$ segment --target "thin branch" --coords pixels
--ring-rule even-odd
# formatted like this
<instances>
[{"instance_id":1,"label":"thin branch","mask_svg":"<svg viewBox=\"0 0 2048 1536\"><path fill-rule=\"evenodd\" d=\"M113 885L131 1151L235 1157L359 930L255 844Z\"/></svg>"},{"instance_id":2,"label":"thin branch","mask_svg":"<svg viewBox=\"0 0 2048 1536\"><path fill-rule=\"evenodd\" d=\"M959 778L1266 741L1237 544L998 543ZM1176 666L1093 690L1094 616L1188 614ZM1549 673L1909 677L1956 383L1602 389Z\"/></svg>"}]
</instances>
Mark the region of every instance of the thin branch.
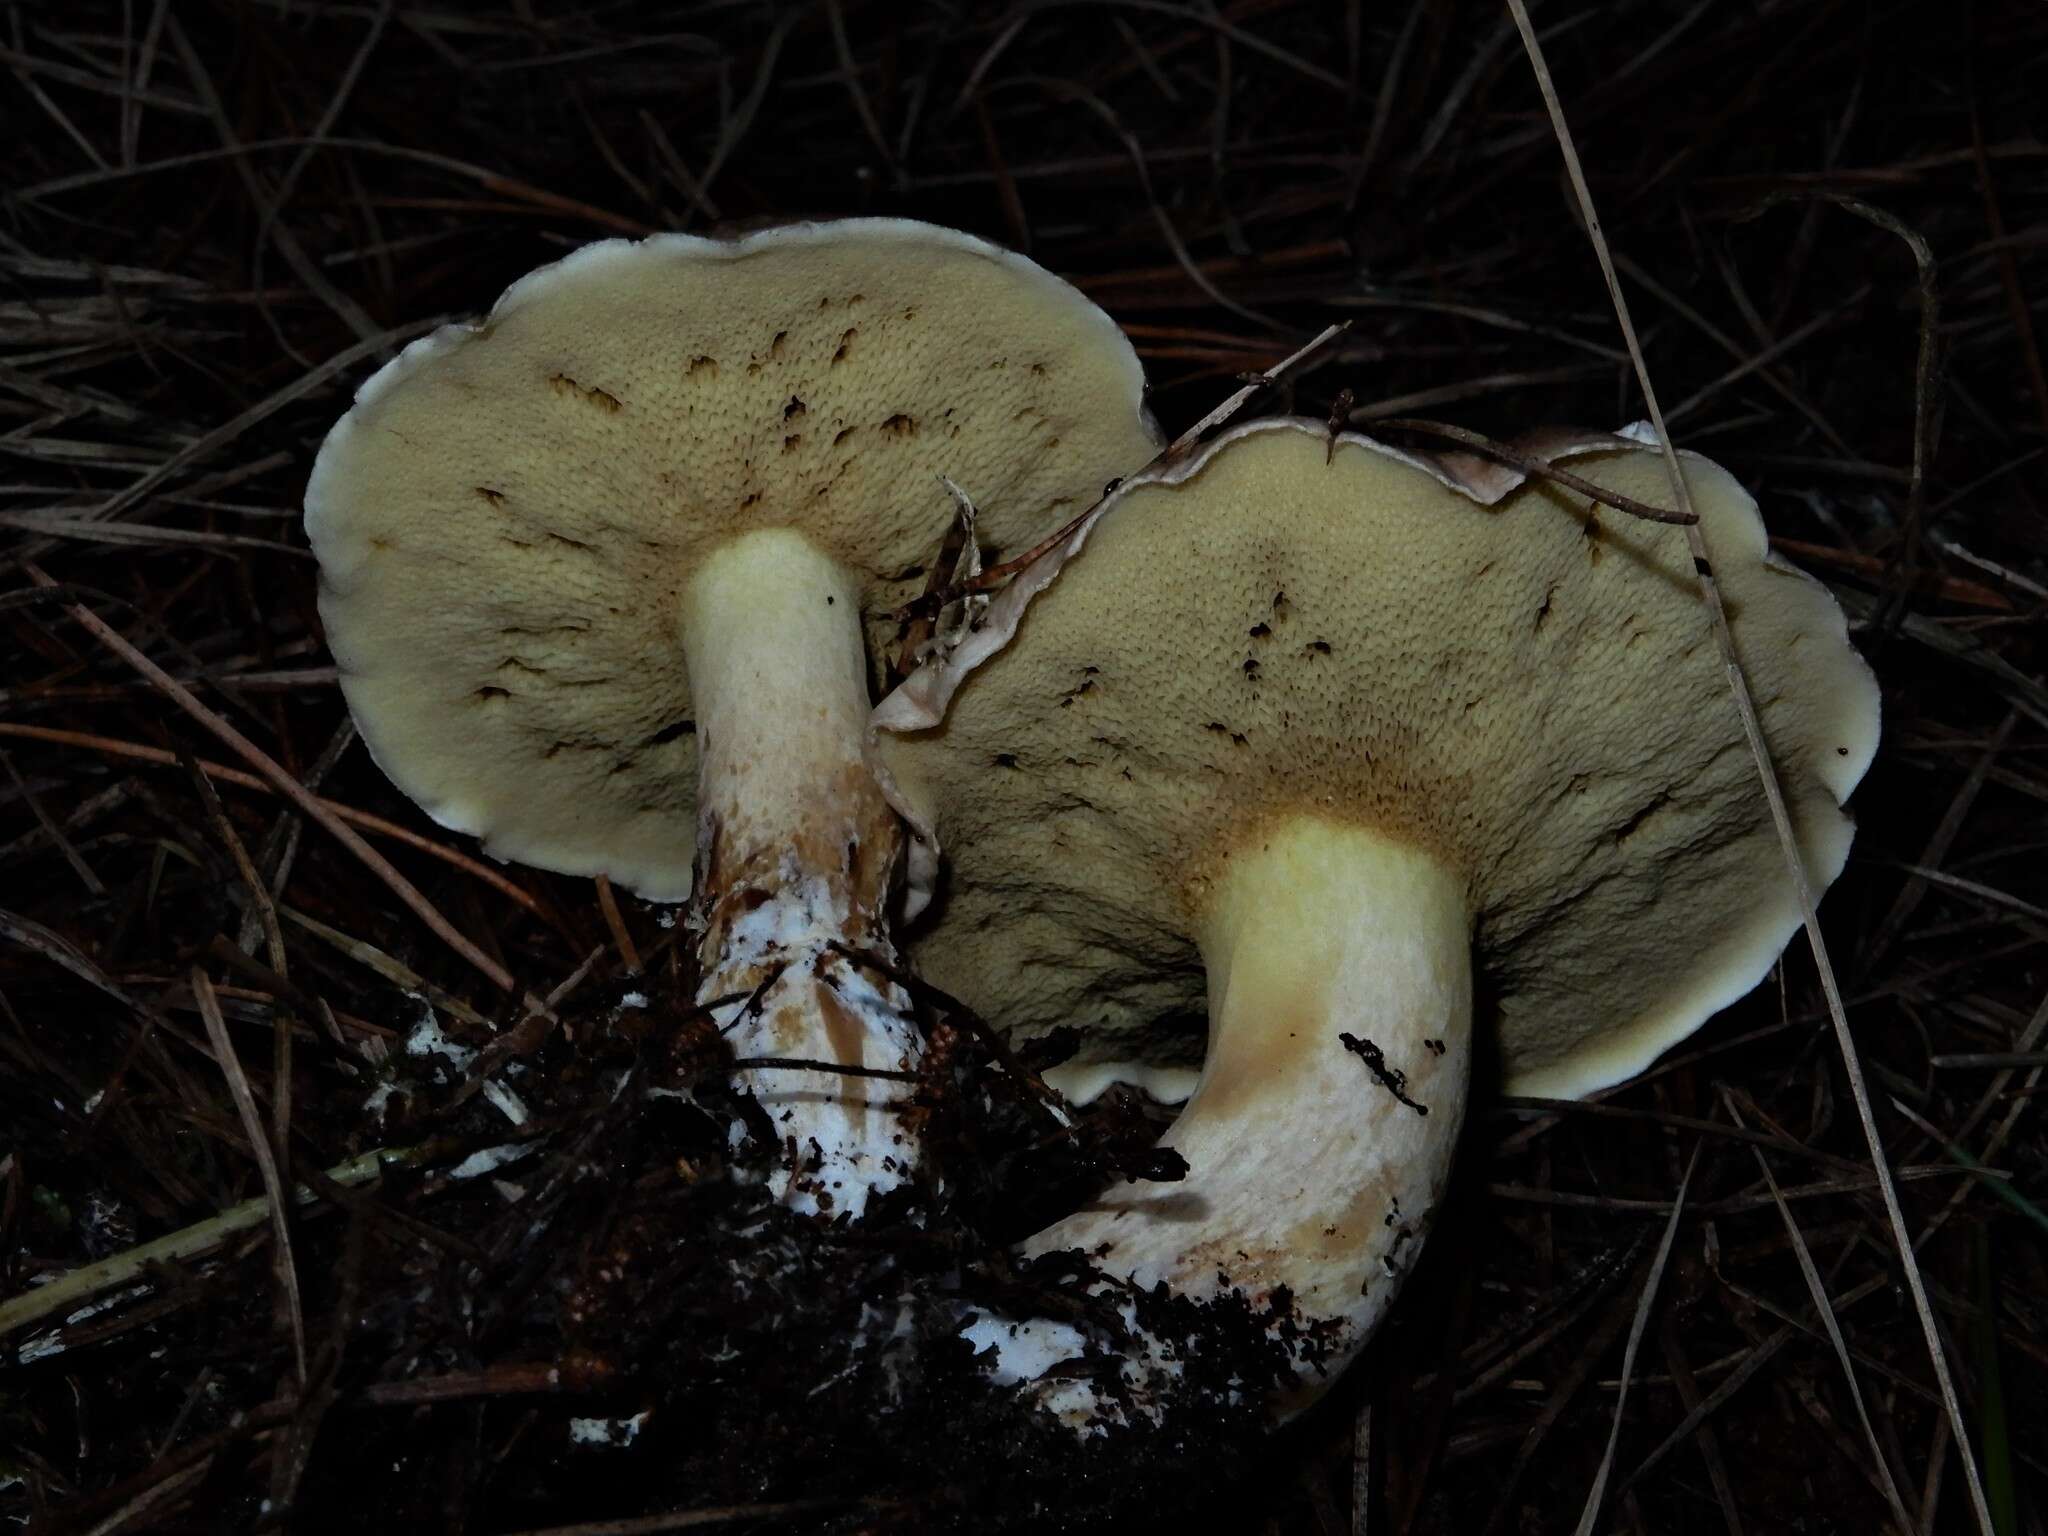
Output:
<instances>
[{"instance_id":1,"label":"thin branch","mask_svg":"<svg viewBox=\"0 0 2048 1536\"><path fill-rule=\"evenodd\" d=\"M768 1504L731 1505L654 1515L524 1530L509 1536L659 1536L664 1533L746 1522L758 1522L852 1507L875 1511L902 1508L895 1501L828 1498Z\"/></svg>"},{"instance_id":2,"label":"thin branch","mask_svg":"<svg viewBox=\"0 0 2048 1536\"><path fill-rule=\"evenodd\" d=\"M1350 321L1329 325L1277 365L1245 381L1239 389L1183 432L1134 474L1145 474L1192 451L1208 433L1237 416L1254 397L1284 381L1318 353L1349 331ZM1027 550L986 569L960 586L928 594L906 607L904 616L940 609L964 595L996 588L1070 537L1113 493L1120 482L1114 482L1097 501L1049 536Z\"/></svg>"},{"instance_id":3,"label":"thin branch","mask_svg":"<svg viewBox=\"0 0 2048 1536\"><path fill-rule=\"evenodd\" d=\"M258 1226L271 1216L272 1202L268 1193L227 1208L205 1220L98 1261L65 1272L33 1289L0 1302L0 1337L75 1306L92 1297L133 1282L153 1267L208 1253L233 1236ZM346 1188L376 1179L385 1167L407 1164L418 1154L416 1149L379 1149L363 1153L325 1171L325 1178ZM305 1205L317 1198L312 1190L301 1184L294 1193L295 1202Z\"/></svg>"},{"instance_id":4,"label":"thin branch","mask_svg":"<svg viewBox=\"0 0 2048 1536\"><path fill-rule=\"evenodd\" d=\"M1910 1536L1916 1525L1907 1511L1891 1467L1879 1444L1838 1316L1827 1295L1826 1286L1788 1203L1784 1198L1771 1167L1761 1148L1752 1148L1758 1167L1775 1201L1814 1307L1834 1348L1868 1444L1869 1451L1878 1468L1884 1492L1903 1536ZM1729 1113L1738 1125L1744 1123L1731 1095L1723 1094Z\"/></svg>"},{"instance_id":5,"label":"thin branch","mask_svg":"<svg viewBox=\"0 0 2048 1536\"><path fill-rule=\"evenodd\" d=\"M267 1193L266 1210L273 1229L275 1248L274 1261L293 1338L297 1384L303 1389L308 1375L303 1308L290 1234L288 1201L267 1130L229 1034L212 982L203 968L195 965L190 972L191 986L217 1060L224 1074Z\"/></svg>"},{"instance_id":6,"label":"thin branch","mask_svg":"<svg viewBox=\"0 0 2048 1536\"><path fill-rule=\"evenodd\" d=\"M560 928L560 920L536 897L494 869L385 818L324 797L315 797L317 802L341 821L399 842L483 881L543 921ZM0 735L82 748L112 756L166 766L177 766L180 758L174 752L113 738L11 721L0 721ZM272 781L202 758L194 762L197 770L209 779L244 789L273 794L279 792Z\"/></svg>"},{"instance_id":7,"label":"thin branch","mask_svg":"<svg viewBox=\"0 0 2048 1536\"><path fill-rule=\"evenodd\" d=\"M1704 1143L1696 1142L1644 1281L1624 1351L1621 1380L1611 1420L1609 1437L1596 1477L1575 1530L1575 1536L1590 1536L1597 1522L1610 1480L1635 1363L1685 1205L1690 1184Z\"/></svg>"},{"instance_id":8,"label":"thin branch","mask_svg":"<svg viewBox=\"0 0 2048 1536\"><path fill-rule=\"evenodd\" d=\"M65 610L110 650L144 676L177 705L251 765L308 816L343 844L440 938L502 991L516 991L515 979L460 932L397 869L287 771L88 608L72 602ZM32 562L23 561L25 571L38 586L55 587L57 583Z\"/></svg>"},{"instance_id":9,"label":"thin branch","mask_svg":"<svg viewBox=\"0 0 2048 1536\"><path fill-rule=\"evenodd\" d=\"M1374 423L1376 429L1407 431L1455 442L1473 452L1520 470L1528 476L1558 483L1605 506L1648 522L1687 527L1699 521L1696 513L1658 508L1619 494L1537 456L1520 451L1467 429L1420 418L1381 418Z\"/></svg>"}]
</instances>

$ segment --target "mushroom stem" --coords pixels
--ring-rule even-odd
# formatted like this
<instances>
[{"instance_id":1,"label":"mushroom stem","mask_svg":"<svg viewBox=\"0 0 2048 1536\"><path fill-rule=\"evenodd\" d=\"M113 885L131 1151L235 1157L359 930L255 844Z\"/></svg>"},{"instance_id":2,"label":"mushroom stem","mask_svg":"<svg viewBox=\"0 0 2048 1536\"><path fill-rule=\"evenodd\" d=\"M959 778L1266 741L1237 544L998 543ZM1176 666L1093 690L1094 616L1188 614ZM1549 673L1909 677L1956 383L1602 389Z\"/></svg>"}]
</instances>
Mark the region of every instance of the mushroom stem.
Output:
<instances>
[{"instance_id":1,"label":"mushroom stem","mask_svg":"<svg viewBox=\"0 0 2048 1536\"><path fill-rule=\"evenodd\" d=\"M868 700L858 591L840 563L792 530L745 533L703 560L683 596L680 630L696 717L698 753L698 866L692 905L699 925L700 1004L733 997L717 1014L738 1057L796 1058L887 1070L912 1068L921 1049L905 994L833 950L834 943L894 961L885 912L886 894L901 847L901 828L861 758ZM780 1198L806 1212L860 1215L870 1195L900 1185L914 1160L914 1142L897 1116L904 1089L892 1082L823 1071L761 1066L743 1081L777 1127L786 1154L772 1181Z\"/></svg>"},{"instance_id":2,"label":"mushroom stem","mask_svg":"<svg viewBox=\"0 0 2048 1536\"><path fill-rule=\"evenodd\" d=\"M1287 1346L1293 1383L1271 1406L1284 1419L1309 1404L1363 1346L1398 1292L1447 1180L1470 1081L1470 924L1464 879L1432 856L1360 827L1302 815L1267 827L1236 849L1198 892L1198 936L1210 986L1210 1046L1198 1089L1163 1141L1183 1154L1189 1171L1181 1182L1121 1187L1027 1240L1027 1255L1079 1248L1109 1275L1202 1302L1238 1291ZM1078 1334L1065 1323L1004 1324L985 1319L967 1330L974 1342L998 1346L997 1380L1027 1381L1074 1352ZM1070 1380L1048 1382L1047 1407L1080 1427L1104 1406ZM1168 1352L1125 1363L1124 1385L1138 1411L1166 1383L1147 1380Z\"/></svg>"}]
</instances>

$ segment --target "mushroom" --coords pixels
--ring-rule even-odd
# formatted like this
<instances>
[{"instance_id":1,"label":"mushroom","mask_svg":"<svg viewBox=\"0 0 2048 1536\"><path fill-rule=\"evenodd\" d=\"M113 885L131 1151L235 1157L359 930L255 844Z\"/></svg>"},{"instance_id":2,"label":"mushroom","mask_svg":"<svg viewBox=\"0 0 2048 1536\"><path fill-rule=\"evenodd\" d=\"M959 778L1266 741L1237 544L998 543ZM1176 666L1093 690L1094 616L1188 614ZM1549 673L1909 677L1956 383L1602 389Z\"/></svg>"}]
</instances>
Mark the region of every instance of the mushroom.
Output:
<instances>
[{"instance_id":1,"label":"mushroom","mask_svg":"<svg viewBox=\"0 0 2048 1536\"><path fill-rule=\"evenodd\" d=\"M1630 1077L1760 981L1800 922L1796 895L1734 707L1682 530L1592 507L1585 496L1452 456L1429 460L1295 419L1235 428L1186 462L1139 477L1108 502L1075 555L956 694L936 729L878 737L874 752L914 830L947 850L946 881L912 953L926 977L1018 1035L1080 1025L1094 1063L1171 1061L1186 1045L1169 1026L1207 1006L1207 1051L1196 1092L1163 1140L1186 1158L1184 1181L1117 1187L1027 1241L1030 1256L1080 1249L1106 1274L1104 1297L1159 1287L1197 1302L1236 1297L1263 1312L1294 1363L1274 1410L1298 1409L1365 1343L1415 1257L1447 1179L1476 1060L1492 1060L1509 1093L1576 1098ZM1686 454L1684 468L1813 887L1825 887L1843 868L1853 829L1842 808L1877 744L1878 692L1825 588L1771 556L1755 503L1721 467ZM1662 460L1638 438L1576 433L1551 452L1592 483L1645 504L1668 496ZM966 1330L1007 1382L1033 1381L1083 1342L1069 1322L982 1316ZM1054 1376L1040 1386L1076 1422L1119 1406ZM1155 1340L1124 1368L1140 1400L1166 1354ZM877 713L884 727L920 723L891 699Z\"/></svg>"},{"instance_id":2,"label":"mushroom","mask_svg":"<svg viewBox=\"0 0 2048 1536\"><path fill-rule=\"evenodd\" d=\"M1135 353L1102 311L1033 262L963 234L909 221L868 219L775 228L732 241L672 235L594 243L515 282L482 322L446 327L412 345L366 383L321 447L306 494L306 528L320 564L320 609L349 704L374 759L442 825L479 836L491 854L566 873L606 876L657 901L692 897L704 1002L715 1002L737 1054L901 1072L919 1053L902 995L834 946L892 956L884 909L902 833L862 762L871 653L894 633L884 611L908 597L953 513L943 475L972 492L982 537L1000 547L1095 501L1105 481L1149 461L1157 446ZM749 1081L786 1149L775 1187L798 1209L859 1214L869 1194L900 1184L915 1157L893 1115L894 1081L814 1070L760 1068Z\"/></svg>"}]
</instances>

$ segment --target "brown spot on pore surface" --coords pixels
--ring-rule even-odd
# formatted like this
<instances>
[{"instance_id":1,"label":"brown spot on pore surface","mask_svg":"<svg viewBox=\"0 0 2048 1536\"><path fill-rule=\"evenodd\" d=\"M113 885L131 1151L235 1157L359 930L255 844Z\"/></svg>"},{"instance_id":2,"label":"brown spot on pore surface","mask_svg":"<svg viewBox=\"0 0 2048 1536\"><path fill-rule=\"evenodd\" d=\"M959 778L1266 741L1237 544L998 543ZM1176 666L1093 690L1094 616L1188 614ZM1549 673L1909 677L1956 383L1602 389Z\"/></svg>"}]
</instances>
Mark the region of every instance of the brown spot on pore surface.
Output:
<instances>
[{"instance_id":1,"label":"brown spot on pore surface","mask_svg":"<svg viewBox=\"0 0 2048 1536\"><path fill-rule=\"evenodd\" d=\"M597 407L608 414L615 414L623 408L619 398L596 386L586 386L567 374L557 373L550 376L548 382L557 394L565 397L578 398Z\"/></svg>"},{"instance_id":2,"label":"brown spot on pore surface","mask_svg":"<svg viewBox=\"0 0 2048 1536\"><path fill-rule=\"evenodd\" d=\"M708 381L716 378L718 371L718 365L715 359L708 355L699 355L692 360L686 369L686 376L691 379Z\"/></svg>"},{"instance_id":3,"label":"brown spot on pore surface","mask_svg":"<svg viewBox=\"0 0 2048 1536\"><path fill-rule=\"evenodd\" d=\"M476 495L495 508L503 505L506 499L505 493L495 489L483 486L475 486L474 490Z\"/></svg>"},{"instance_id":4,"label":"brown spot on pore surface","mask_svg":"<svg viewBox=\"0 0 2048 1536\"><path fill-rule=\"evenodd\" d=\"M902 437L914 436L917 431L917 424L914 418L905 413L897 412L884 419L880 424L880 429L884 434Z\"/></svg>"}]
</instances>

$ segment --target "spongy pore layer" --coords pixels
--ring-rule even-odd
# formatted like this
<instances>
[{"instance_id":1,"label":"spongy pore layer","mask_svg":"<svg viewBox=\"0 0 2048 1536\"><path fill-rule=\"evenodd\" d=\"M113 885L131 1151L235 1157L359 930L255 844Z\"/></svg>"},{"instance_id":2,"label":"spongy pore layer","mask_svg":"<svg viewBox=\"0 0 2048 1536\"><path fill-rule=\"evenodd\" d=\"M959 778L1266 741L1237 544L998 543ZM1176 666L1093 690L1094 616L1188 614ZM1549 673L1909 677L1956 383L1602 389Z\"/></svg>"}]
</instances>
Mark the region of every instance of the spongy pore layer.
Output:
<instances>
[{"instance_id":1,"label":"spongy pore layer","mask_svg":"<svg viewBox=\"0 0 2048 1536\"><path fill-rule=\"evenodd\" d=\"M950 861L936 919L913 938L913 954L934 982L1026 1033L1081 1025L1084 1061L1160 1060L1159 1021L1201 1015L1205 982L1194 939L1212 882L1275 819L1304 814L1362 825L1439 856L1466 881L1484 1029L1494 1029L1509 1091L1571 1097L1628 1076L1759 980L1799 922L1795 894L1738 719L1682 529L1632 519L1553 486L1527 485L1490 508L1455 492L1418 464L1303 422L1266 422L1233 432L1189 474L1125 493L1056 581L1033 601L1013 642L964 683L940 731L882 740L882 757ZM1823 888L1842 868L1852 829L1840 806L1875 750L1877 690L1825 588L1770 556L1754 501L1718 465L1685 455L1683 465L1812 881ZM1659 506L1671 496L1660 456L1616 437L1569 466L1600 485Z\"/></svg>"},{"instance_id":2,"label":"spongy pore layer","mask_svg":"<svg viewBox=\"0 0 2048 1536\"><path fill-rule=\"evenodd\" d=\"M495 854L574 873L603 873L656 897L687 893L693 852L694 720L678 635L677 599L707 550L754 528L795 528L844 565L870 611L908 595L954 516L943 473L979 504L983 540L998 547L1031 539L1153 453L1137 360L1113 324L1076 291L1028 261L963 235L905 221L859 220L779 229L730 243L678 236L594 244L517 282L482 323L446 328L417 343L367 383L321 450L307 494L307 527L322 567L321 610L352 709L385 771L444 825L482 835Z\"/></svg>"}]
</instances>

